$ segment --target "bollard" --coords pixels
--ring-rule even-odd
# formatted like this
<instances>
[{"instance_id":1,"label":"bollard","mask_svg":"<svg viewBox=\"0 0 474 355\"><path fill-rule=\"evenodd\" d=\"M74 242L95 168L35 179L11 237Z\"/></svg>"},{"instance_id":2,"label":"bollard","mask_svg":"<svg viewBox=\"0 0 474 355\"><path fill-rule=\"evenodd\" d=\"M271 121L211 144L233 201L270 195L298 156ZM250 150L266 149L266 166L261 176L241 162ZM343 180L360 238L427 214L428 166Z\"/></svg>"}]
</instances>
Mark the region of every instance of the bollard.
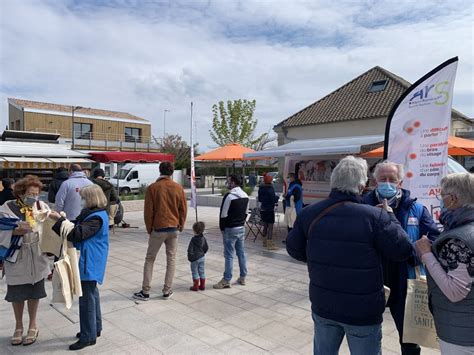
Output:
<instances>
[{"instance_id":1,"label":"bollard","mask_svg":"<svg viewBox=\"0 0 474 355\"><path fill-rule=\"evenodd\" d=\"M212 184L212 194L214 194L214 181Z\"/></svg>"}]
</instances>

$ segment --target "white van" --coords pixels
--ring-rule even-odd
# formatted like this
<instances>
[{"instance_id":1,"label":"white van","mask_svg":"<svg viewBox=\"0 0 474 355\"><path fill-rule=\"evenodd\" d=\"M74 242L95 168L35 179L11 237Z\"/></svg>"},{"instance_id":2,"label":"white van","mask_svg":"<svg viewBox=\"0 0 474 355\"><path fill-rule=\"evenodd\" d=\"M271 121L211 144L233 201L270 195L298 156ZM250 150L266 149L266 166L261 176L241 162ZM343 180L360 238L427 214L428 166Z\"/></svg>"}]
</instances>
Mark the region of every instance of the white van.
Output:
<instances>
[{"instance_id":1,"label":"white van","mask_svg":"<svg viewBox=\"0 0 474 355\"><path fill-rule=\"evenodd\" d=\"M130 163L123 166L119 171L110 181L115 187L119 187L120 194L127 195L131 193L135 193L139 191L140 186L145 185L147 186L156 181L160 177L159 167L160 163L150 163L136 164Z\"/></svg>"}]
</instances>

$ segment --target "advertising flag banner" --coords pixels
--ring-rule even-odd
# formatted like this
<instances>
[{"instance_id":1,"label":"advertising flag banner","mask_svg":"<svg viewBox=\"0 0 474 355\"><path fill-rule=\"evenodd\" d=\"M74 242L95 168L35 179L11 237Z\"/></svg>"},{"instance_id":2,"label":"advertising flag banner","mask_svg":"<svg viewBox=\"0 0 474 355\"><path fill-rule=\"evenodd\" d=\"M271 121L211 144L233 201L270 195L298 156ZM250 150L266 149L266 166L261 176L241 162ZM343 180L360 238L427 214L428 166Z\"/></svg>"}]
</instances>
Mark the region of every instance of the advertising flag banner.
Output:
<instances>
[{"instance_id":1,"label":"advertising flag banner","mask_svg":"<svg viewBox=\"0 0 474 355\"><path fill-rule=\"evenodd\" d=\"M191 190L191 195L190 206L196 209L197 207L197 198L196 183L195 168L194 149L193 118L193 104L191 101L191 136L190 140L191 168L190 180Z\"/></svg>"},{"instance_id":2,"label":"advertising flag banner","mask_svg":"<svg viewBox=\"0 0 474 355\"><path fill-rule=\"evenodd\" d=\"M441 179L446 175L448 159L448 139L450 131L453 89L457 67L458 58L454 57L441 64L420 79L404 92L392 108L386 124L385 137L384 158L404 166L404 174L402 187L411 191L411 196L416 197L420 203L424 204L437 222L440 213L439 202L436 196L439 192Z\"/></svg>"}]
</instances>

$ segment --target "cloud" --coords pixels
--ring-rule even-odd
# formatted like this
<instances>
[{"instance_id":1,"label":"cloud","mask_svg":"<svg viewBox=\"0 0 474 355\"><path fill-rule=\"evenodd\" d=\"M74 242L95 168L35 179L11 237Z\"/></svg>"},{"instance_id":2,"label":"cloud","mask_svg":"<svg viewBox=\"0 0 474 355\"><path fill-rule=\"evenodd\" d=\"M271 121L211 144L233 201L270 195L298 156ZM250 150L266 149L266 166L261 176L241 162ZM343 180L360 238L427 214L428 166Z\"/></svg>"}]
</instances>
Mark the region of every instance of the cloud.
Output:
<instances>
[{"instance_id":1,"label":"cloud","mask_svg":"<svg viewBox=\"0 0 474 355\"><path fill-rule=\"evenodd\" d=\"M454 95L454 106L470 117L474 116L472 5L464 1L436 2L418 2L366 1L362 2L280 1L99 1L6 0L0 3L0 123L5 127L8 115L7 97L12 97L125 111L149 119L157 136L162 135L163 109L168 109L166 126L169 133L181 133L186 140L189 134L189 103L193 100L200 146L205 149L212 144L208 134L211 120L211 105L221 100L244 98L257 100L258 131L263 133L282 120L376 65L381 66L412 82L446 59L456 55L460 57Z\"/></svg>"}]
</instances>

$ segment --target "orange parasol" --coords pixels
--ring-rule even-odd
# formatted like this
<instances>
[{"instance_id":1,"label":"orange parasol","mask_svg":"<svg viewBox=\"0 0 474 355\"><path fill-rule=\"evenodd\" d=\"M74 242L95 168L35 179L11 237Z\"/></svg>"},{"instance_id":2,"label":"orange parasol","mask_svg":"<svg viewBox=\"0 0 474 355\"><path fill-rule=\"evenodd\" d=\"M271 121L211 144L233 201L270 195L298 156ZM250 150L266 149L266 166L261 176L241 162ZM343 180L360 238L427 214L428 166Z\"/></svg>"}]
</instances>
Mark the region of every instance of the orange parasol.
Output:
<instances>
[{"instance_id":1,"label":"orange parasol","mask_svg":"<svg viewBox=\"0 0 474 355\"><path fill-rule=\"evenodd\" d=\"M474 140L472 140L451 136L449 136L448 141L448 154L454 156L474 156ZM382 158L384 153L384 148L383 146L360 155L363 157L366 158Z\"/></svg>"},{"instance_id":2,"label":"orange parasol","mask_svg":"<svg viewBox=\"0 0 474 355\"><path fill-rule=\"evenodd\" d=\"M251 153L256 152L252 149L248 148L236 143L232 143L203 154L196 157L195 160L200 161L225 161L246 160L250 160L243 157L244 153Z\"/></svg>"}]
</instances>

